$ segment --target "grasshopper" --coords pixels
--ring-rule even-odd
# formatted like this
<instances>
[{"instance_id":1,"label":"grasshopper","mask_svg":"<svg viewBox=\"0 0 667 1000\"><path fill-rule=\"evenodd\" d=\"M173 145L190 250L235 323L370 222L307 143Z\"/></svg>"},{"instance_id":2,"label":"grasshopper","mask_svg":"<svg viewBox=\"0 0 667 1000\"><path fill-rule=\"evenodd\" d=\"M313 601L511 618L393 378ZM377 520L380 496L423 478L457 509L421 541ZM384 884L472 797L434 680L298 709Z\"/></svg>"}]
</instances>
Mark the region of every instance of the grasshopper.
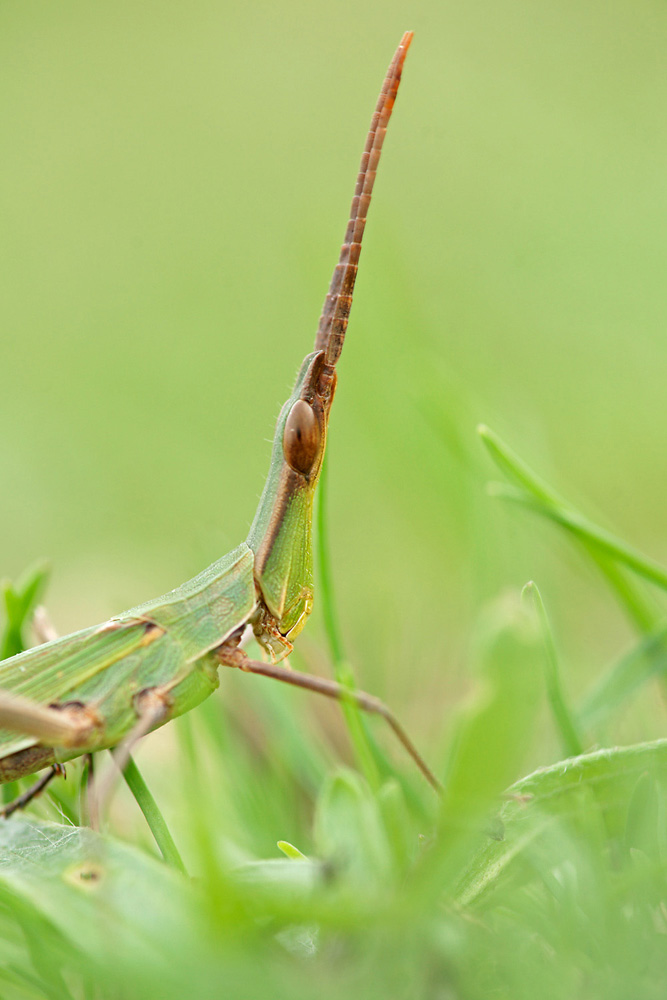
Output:
<instances>
[{"instance_id":1,"label":"grasshopper","mask_svg":"<svg viewBox=\"0 0 667 1000\"><path fill-rule=\"evenodd\" d=\"M8 782L50 766L54 773L64 761L135 740L196 706L216 689L221 665L268 676L356 704L360 709L384 716L432 785L439 785L398 722L382 702L362 692L280 666L306 622L313 605L312 515L314 495L323 461L329 416L336 386L336 369L347 327L365 223L382 146L413 33L405 33L387 72L362 157L345 238L320 318L313 352L304 358L293 391L278 416L269 473L247 540L177 589L123 613L106 622L45 643L0 662L0 783ZM239 644L248 625L272 662L251 660Z\"/></svg>"}]
</instances>

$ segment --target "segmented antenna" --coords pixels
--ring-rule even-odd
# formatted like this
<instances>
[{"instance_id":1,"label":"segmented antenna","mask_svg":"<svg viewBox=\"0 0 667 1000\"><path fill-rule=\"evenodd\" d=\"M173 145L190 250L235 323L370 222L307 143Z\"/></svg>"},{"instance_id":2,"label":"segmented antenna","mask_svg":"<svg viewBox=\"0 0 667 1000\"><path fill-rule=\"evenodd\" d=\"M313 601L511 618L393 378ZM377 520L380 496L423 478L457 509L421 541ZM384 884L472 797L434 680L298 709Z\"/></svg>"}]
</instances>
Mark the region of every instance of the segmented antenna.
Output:
<instances>
[{"instance_id":1,"label":"segmented antenna","mask_svg":"<svg viewBox=\"0 0 667 1000\"><path fill-rule=\"evenodd\" d=\"M388 123L392 112L401 78L404 61L414 33L406 31L388 69L373 117L362 157L344 242L342 246L338 264L335 269L319 322L314 350L324 350L326 354L326 364L334 367L341 353L351 307L363 235L377 169Z\"/></svg>"}]
</instances>

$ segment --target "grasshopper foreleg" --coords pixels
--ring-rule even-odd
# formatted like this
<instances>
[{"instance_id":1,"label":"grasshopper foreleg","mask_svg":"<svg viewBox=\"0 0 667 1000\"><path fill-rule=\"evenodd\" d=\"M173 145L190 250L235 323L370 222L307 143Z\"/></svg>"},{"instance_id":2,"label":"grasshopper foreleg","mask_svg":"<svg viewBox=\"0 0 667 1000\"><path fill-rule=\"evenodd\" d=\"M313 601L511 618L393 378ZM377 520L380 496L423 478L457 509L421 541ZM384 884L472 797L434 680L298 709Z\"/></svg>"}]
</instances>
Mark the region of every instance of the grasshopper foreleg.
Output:
<instances>
[{"instance_id":1,"label":"grasshopper foreleg","mask_svg":"<svg viewBox=\"0 0 667 1000\"><path fill-rule=\"evenodd\" d=\"M224 644L215 652L223 665L239 668L244 671L268 677L318 693L340 702L346 701L355 705L364 712L382 716L426 779L438 793L442 793L442 785L431 771L407 733L387 706L379 699L363 691L349 689L332 680L288 669L277 665L249 659L244 650Z\"/></svg>"}]
</instances>

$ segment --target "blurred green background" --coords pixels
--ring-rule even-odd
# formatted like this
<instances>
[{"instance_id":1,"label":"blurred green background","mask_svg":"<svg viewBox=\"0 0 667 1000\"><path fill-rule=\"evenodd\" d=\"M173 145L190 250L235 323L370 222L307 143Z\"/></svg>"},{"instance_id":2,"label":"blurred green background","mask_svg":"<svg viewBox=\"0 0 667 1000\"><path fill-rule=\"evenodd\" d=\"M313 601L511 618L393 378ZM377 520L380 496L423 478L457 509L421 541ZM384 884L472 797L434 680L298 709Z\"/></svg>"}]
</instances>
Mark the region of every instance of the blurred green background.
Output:
<instances>
[{"instance_id":1,"label":"blurred green background","mask_svg":"<svg viewBox=\"0 0 667 1000\"><path fill-rule=\"evenodd\" d=\"M485 496L488 466L474 432L480 419L494 427L561 489L654 557L666 559L663 388L667 359L665 279L667 11L658 1L474 0L470 3L314 3L34 2L0 6L1 221L0 572L12 576L45 555L55 567L48 605L60 632L82 627L175 586L245 538L266 473L275 417L311 340L344 230L361 148L383 74L404 29L416 31L372 206L329 439L330 529L339 608L350 656L363 686L387 698L433 756L441 745L448 716L467 684L468 641L479 606L506 585L538 580L563 650L565 682L576 693L630 637L586 564L552 529ZM640 722L628 716L615 734L620 741L662 734L646 704ZM323 658L321 621L317 614L299 642L308 662ZM553 746L536 746L532 764L553 760Z\"/></svg>"}]
</instances>

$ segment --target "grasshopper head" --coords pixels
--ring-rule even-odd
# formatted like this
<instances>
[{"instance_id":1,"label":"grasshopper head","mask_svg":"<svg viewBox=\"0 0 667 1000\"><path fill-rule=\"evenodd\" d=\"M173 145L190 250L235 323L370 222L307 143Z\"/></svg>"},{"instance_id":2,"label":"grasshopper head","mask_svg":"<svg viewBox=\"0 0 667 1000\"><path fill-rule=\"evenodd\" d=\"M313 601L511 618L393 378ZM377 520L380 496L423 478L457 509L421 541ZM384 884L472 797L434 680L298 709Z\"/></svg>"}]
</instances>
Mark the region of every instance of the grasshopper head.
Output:
<instances>
[{"instance_id":1,"label":"grasshopper head","mask_svg":"<svg viewBox=\"0 0 667 1000\"><path fill-rule=\"evenodd\" d=\"M282 656L291 649L291 641L303 627L311 610L313 598L312 505L324 455L329 414L336 386L335 368L343 346L352 300L366 218L384 138L400 82L404 60L412 40L412 32L406 32L390 64L372 120L362 158L344 241L325 301L315 341L315 352L304 359L292 394L280 413L277 426L269 475L247 542L255 555L254 574L259 605L252 619L256 637L270 651Z\"/></svg>"},{"instance_id":2,"label":"grasshopper head","mask_svg":"<svg viewBox=\"0 0 667 1000\"><path fill-rule=\"evenodd\" d=\"M313 596L312 512L314 495L324 455L329 414L336 386L335 366L327 363L325 351L316 351L304 359L291 396L281 409L276 428L269 474L247 541L255 555L254 576L261 611L254 626L258 639L275 653L290 651L291 641L302 629L312 608Z\"/></svg>"}]
</instances>

